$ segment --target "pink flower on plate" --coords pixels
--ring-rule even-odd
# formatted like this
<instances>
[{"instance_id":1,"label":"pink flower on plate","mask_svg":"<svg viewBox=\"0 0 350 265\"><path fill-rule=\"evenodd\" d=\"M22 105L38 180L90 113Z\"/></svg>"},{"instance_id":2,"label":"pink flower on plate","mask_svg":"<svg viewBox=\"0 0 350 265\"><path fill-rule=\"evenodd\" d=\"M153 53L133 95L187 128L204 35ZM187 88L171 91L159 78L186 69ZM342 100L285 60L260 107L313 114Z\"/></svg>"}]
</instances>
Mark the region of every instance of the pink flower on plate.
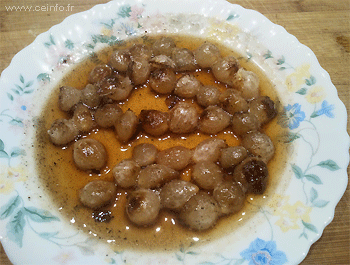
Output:
<instances>
[{"instance_id":1,"label":"pink flower on plate","mask_svg":"<svg viewBox=\"0 0 350 265\"><path fill-rule=\"evenodd\" d=\"M149 32L155 32L162 31L164 28L167 21L166 17L162 14L158 12L152 15L145 17L144 17L138 22L142 25L143 29L148 31Z\"/></svg>"},{"instance_id":2,"label":"pink flower on plate","mask_svg":"<svg viewBox=\"0 0 350 265\"><path fill-rule=\"evenodd\" d=\"M273 215L278 216L282 214L285 209L290 207L289 200L290 196L286 196L275 193L272 198L269 202L267 206L270 207L273 212Z\"/></svg>"},{"instance_id":3,"label":"pink flower on plate","mask_svg":"<svg viewBox=\"0 0 350 265\"><path fill-rule=\"evenodd\" d=\"M101 32L102 35L107 36L108 36L108 37L112 35L113 31L110 29L106 27L102 27Z\"/></svg>"},{"instance_id":4,"label":"pink flower on plate","mask_svg":"<svg viewBox=\"0 0 350 265\"><path fill-rule=\"evenodd\" d=\"M307 206L300 201L298 201L292 206L291 206L289 210L291 218L296 219L300 219L306 222L310 222L310 214L312 210L312 208L308 206Z\"/></svg>"},{"instance_id":5,"label":"pink flower on plate","mask_svg":"<svg viewBox=\"0 0 350 265\"><path fill-rule=\"evenodd\" d=\"M23 182L27 180L26 173L27 175L27 173L24 166L19 166L15 168L7 167L9 168L3 167L1 168L0 173L0 194L9 194L14 191L15 187L15 183L19 182Z\"/></svg>"},{"instance_id":6,"label":"pink flower on plate","mask_svg":"<svg viewBox=\"0 0 350 265\"><path fill-rule=\"evenodd\" d=\"M16 134L21 133L23 132L23 128L27 128L33 125L31 106L31 104L27 101L22 98L19 97L18 96L14 102L13 112L9 113L7 113L8 117L11 117L9 121L10 127L8 129Z\"/></svg>"},{"instance_id":7,"label":"pink flower on plate","mask_svg":"<svg viewBox=\"0 0 350 265\"><path fill-rule=\"evenodd\" d=\"M18 117L20 117L24 119L29 117L31 113L31 107L28 101L25 100L21 98L16 98L15 102L14 100L15 105L14 105L13 109Z\"/></svg>"},{"instance_id":8,"label":"pink flower on plate","mask_svg":"<svg viewBox=\"0 0 350 265\"><path fill-rule=\"evenodd\" d=\"M310 103L315 104L320 102L323 101L326 96L326 92L324 88L320 86L315 86L309 90L306 95L306 100Z\"/></svg>"},{"instance_id":9,"label":"pink flower on plate","mask_svg":"<svg viewBox=\"0 0 350 265\"><path fill-rule=\"evenodd\" d=\"M138 22L138 20L141 16L142 18L142 13L144 12L144 8L140 7L139 7L136 5L132 6L131 5L130 19L131 21Z\"/></svg>"},{"instance_id":10,"label":"pink flower on plate","mask_svg":"<svg viewBox=\"0 0 350 265\"><path fill-rule=\"evenodd\" d=\"M224 21L218 20L214 18L213 18L211 19L210 20L210 26L207 30L207 34L209 38L217 39L220 40L224 40L228 38L231 38L236 35L240 32L240 29L235 25L233 25Z\"/></svg>"},{"instance_id":11,"label":"pink flower on plate","mask_svg":"<svg viewBox=\"0 0 350 265\"><path fill-rule=\"evenodd\" d=\"M73 251L63 251L54 257L53 256L53 260L57 263L62 264L75 264L72 261L76 259L75 255Z\"/></svg>"},{"instance_id":12,"label":"pink flower on plate","mask_svg":"<svg viewBox=\"0 0 350 265\"><path fill-rule=\"evenodd\" d=\"M47 49L45 55L46 56L45 61L49 66L50 67L55 69L59 69L70 64L72 60L71 51L62 44L58 44L54 45L50 45Z\"/></svg>"},{"instance_id":13,"label":"pink flower on plate","mask_svg":"<svg viewBox=\"0 0 350 265\"><path fill-rule=\"evenodd\" d=\"M14 182L13 182L6 178L2 178L0 175L0 194L9 194L14 191Z\"/></svg>"},{"instance_id":14,"label":"pink flower on plate","mask_svg":"<svg viewBox=\"0 0 350 265\"><path fill-rule=\"evenodd\" d=\"M297 220L288 215L288 213L286 213L286 215L280 217L280 218L275 224L280 227L281 231L284 233L288 232L290 230L295 230L300 228L298 224L297 225Z\"/></svg>"},{"instance_id":15,"label":"pink flower on plate","mask_svg":"<svg viewBox=\"0 0 350 265\"><path fill-rule=\"evenodd\" d=\"M286 83L287 87L290 92L294 92L298 91L301 87L301 86L305 84L305 80L310 77L310 64L306 63L296 68L294 72L287 76L285 83Z\"/></svg>"}]
</instances>

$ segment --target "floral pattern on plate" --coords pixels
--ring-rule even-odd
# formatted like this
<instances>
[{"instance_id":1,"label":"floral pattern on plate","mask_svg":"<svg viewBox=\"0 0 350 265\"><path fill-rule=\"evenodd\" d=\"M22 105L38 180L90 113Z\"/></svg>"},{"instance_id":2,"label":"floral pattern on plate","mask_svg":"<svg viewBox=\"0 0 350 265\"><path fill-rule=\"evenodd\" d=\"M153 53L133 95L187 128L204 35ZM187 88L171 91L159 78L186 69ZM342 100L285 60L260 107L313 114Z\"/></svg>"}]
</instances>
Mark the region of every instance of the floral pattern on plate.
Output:
<instances>
[{"instance_id":1,"label":"floral pattern on plate","mask_svg":"<svg viewBox=\"0 0 350 265\"><path fill-rule=\"evenodd\" d=\"M334 121L333 125L345 120L344 108L334 94L335 89L322 71L317 61L311 57L306 60L297 60L282 47L273 46L264 38L260 44L255 40L269 35L267 29L278 31L286 40L292 41L284 30L268 21L261 15L223 1L210 1L204 4L204 11L195 11L184 1L180 8L171 9L163 3L152 4L148 1L111 3L94 7L95 13L104 13L103 19L95 17L86 22L80 13L60 25L62 29L70 28L69 22L85 23L83 33L62 37L55 28L43 34L33 44L44 50L36 55L44 65L35 66L29 71L17 66L19 61L14 61L1 77L6 81L0 80L0 85L7 88L1 90L0 121L1 126L7 129L0 132L0 184L1 203L0 208L0 234L8 239L3 243L13 261L18 263L25 258L13 255L31 243L44 244L51 249L39 263L47 259L59 264L69 264L101 262L112 264L200 264L204 265L223 264L295 264L303 259L303 254L320 235L324 227L324 221L328 218L344 191L343 187L333 189L334 196L329 195L326 188L329 183L327 177L337 175L344 185L348 180L345 170L348 160L345 147L341 153L346 159L334 158L325 151L327 147L324 129L320 124ZM266 205L257 205L257 215L265 220L264 224L242 241L237 249L226 244L225 248L215 247L209 249L193 246L187 249L181 248L176 252L165 256L154 253L143 255L129 251L112 251L102 245L88 239L83 239L76 233L67 235L61 218L45 208L36 207L34 197L31 201L24 184L33 173L27 170L23 163L28 153L24 144L14 141L13 136L26 134L36 123L37 106L30 101L40 88L48 86L58 80L64 71L88 56L92 60L98 60L96 52L103 47L117 45L129 37L142 36L146 42L148 37L143 33L157 34L165 29L171 34L178 33L193 35L222 42L242 54L242 59L249 60L269 70L283 85L280 92L285 94L283 111L278 120L279 125L290 130L287 134L280 135L280 140L290 145L301 146L305 153L301 160L296 159L289 165L291 173L294 177L285 193L281 194L277 193ZM340 136L348 148L349 140L343 127ZM298 246L296 254L291 248L286 238ZM267 22L263 25L255 27L251 20ZM213 12L211 6L218 3ZM297 47L303 47L298 43L292 43ZM27 56L24 50L19 56ZM30 241L26 234L32 234ZM208 17L208 9L213 13ZM324 212L323 218L318 217Z\"/></svg>"}]
</instances>

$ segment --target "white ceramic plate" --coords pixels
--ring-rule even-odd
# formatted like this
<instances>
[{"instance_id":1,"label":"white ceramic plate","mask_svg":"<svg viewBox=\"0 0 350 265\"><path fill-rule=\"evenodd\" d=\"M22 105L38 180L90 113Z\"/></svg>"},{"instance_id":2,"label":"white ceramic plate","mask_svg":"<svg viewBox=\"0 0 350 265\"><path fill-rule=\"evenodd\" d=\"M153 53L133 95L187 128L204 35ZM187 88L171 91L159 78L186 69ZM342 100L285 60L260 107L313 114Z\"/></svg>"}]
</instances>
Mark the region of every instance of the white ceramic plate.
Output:
<instances>
[{"instance_id":1,"label":"white ceramic plate","mask_svg":"<svg viewBox=\"0 0 350 265\"><path fill-rule=\"evenodd\" d=\"M0 227L1 241L11 261L15 264L233 264L298 264L306 255L311 244L320 237L324 228L332 220L335 207L346 189L349 140L346 130L346 111L328 75L320 66L312 51L298 42L298 40L257 12L221 1L179 0L174 1L128 0L98 5L88 11L70 16L61 23L37 37L35 41L16 55L8 68L3 71L0 81ZM245 60L250 60L262 68L276 86L283 105L284 112L279 119L279 126L289 127L289 133L281 136L283 140L293 146L294 152L281 178L281 182L288 179L287 189L277 188L274 197L265 204L260 206L255 216L236 232L210 243L185 249L181 248L171 253L141 252L126 250L122 252L114 251L107 244L90 240L85 234L76 232L74 227L62 218L57 210L50 206L50 198L42 198L43 194L34 184L38 182L32 146L37 117L56 82L76 63L104 47L133 36L141 36L146 30L148 34L168 32L197 36L218 41L240 53ZM248 230L244 237L239 235Z\"/></svg>"}]
</instances>

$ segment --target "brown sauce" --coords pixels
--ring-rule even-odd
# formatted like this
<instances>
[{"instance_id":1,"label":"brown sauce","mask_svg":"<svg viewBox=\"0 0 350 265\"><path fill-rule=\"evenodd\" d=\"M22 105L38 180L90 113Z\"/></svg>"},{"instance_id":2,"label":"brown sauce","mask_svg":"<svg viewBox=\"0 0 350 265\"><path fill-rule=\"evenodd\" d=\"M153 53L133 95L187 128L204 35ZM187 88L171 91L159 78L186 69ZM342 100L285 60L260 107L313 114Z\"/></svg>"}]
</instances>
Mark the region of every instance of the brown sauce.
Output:
<instances>
[{"instance_id":1,"label":"brown sauce","mask_svg":"<svg viewBox=\"0 0 350 265\"><path fill-rule=\"evenodd\" d=\"M37 167L40 178L52 202L68 220L80 229L110 243L114 247L119 250L131 248L141 250L173 250L188 246L193 243L203 243L220 237L233 231L257 213L256 205L264 205L273 194L279 182L279 177L286 164L288 151L285 145L277 140L277 135L281 133L281 128L276 123L276 119L269 123L264 130L270 137L275 145L276 151L274 158L269 162L268 167L270 175L267 189L264 195L259 196L248 194L245 206L239 213L220 219L214 228L201 232L192 231L178 224L178 220L171 212L161 211L157 223L150 227L144 228L137 227L128 221L125 212L126 191L119 189L116 200L106 210L110 211L113 218L108 222L100 223L95 221L92 216L92 210L82 206L78 198L78 191L89 182L96 179L101 179L113 181L111 170L121 160L131 157L133 146L142 143L151 143L155 145L161 150L177 145L182 145L188 148L193 148L210 136L199 133L179 136L169 135L159 138L152 137L141 134L128 145L121 146L117 140L112 129L105 129L95 130L88 135L82 136L100 140L105 146L109 155L107 166L98 174L90 174L80 170L75 167L72 156L72 144L64 148L55 146L49 141L47 130L55 119L62 118L69 118L67 114L58 109L58 88L63 85L67 85L79 88L85 87L87 83L87 76L96 64L90 60L86 60L75 67L71 72L67 74L53 91L51 96L42 112L42 126L38 127L36 143ZM123 110L132 109L137 116L142 109L158 109L167 112L166 96L159 96L153 93L146 83L134 90L128 100L120 105ZM267 95L277 103L278 97L273 86L258 67L242 58L241 63L243 67L258 74L260 79L261 95ZM178 47L185 47L193 50L203 43L202 39L172 36L176 41ZM206 70L195 72L196 77L205 85L215 85L224 90L225 86L215 81L213 75ZM229 146L239 145L240 139L231 132L227 130L218 134L218 137L225 139ZM108 54L113 50L110 48L99 52L98 57L100 61L106 62ZM239 55L217 44L223 56L233 55L239 58ZM190 166L182 172L182 179L191 180ZM250 199L254 199L254 205L249 203ZM132 45L126 42L125 46ZM141 42L142 38L136 41Z\"/></svg>"}]
</instances>

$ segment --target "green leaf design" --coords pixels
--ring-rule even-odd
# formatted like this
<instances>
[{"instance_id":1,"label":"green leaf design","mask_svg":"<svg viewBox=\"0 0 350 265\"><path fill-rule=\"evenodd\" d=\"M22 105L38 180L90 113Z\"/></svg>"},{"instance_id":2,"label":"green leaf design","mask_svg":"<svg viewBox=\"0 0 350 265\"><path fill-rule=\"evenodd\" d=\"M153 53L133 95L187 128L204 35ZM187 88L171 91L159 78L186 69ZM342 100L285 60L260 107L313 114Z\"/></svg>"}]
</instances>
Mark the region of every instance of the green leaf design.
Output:
<instances>
[{"instance_id":1,"label":"green leaf design","mask_svg":"<svg viewBox=\"0 0 350 265\"><path fill-rule=\"evenodd\" d=\"M314 182L312 183L317 184L320 185L318 184L323 184L320 178L316 175L312 174L307 174L309 175L305 175L305 178L309 181Z\"/></svg>"},{"instance_id":2,"label":"green leaf design","mask_svg":"<svg viewBox=\"0 0 350 265\"><path fill-rule=\"evenodd\" d=\"M264 53L263 57L266 59L273 58L272 53L269 49L265 55Z\"/></svg>"},{"instance_id":3,"label":"green leaf design","mask_svg":"<svg viewBox=\"0 0 350 265\"><path fill-rule=\"evenodd\" d=\"M215 263L211 262L201 262L200 265L215 265Z\"/></svg>"},{"instance_id":4,"label":"green leaf design","mask_svg":"<svg viewBox=\"0 0 350 265\"><path fill-rule=\"evenodd\" d=\"M130 17L131 10L131 6L127 5L125 6L120 7L118 14L118 16L122 17L123 18Z\"/></svg>"},{"instance_id":5,"label":"green leaf design","mask_svg":"<svg viewBox=\"0 0 350 265\"><path fill-rule=\"evenodd\" d=\"M101 62L96 53L95 52L91 52L89 55L90 60L95 63L98 64Z\"/></svg>"},{"instance_id":6,"label":"green leaf design","mask_svg":"<svg viewBox=\"0 0 350 265\"><path fill-rule=\"evenodd\" d=\"M30 89L32 90L28 90L24 91L25 94L29 94L35 91L33 90L35 89Z\"/></svg>"},{"instance_id":7,"label":"green leaf design","mask_svg":"<svg viewBox=\"0 0 350 265\"><path fill-rule=\"evenodd\" d=\"M97 42L106 43L108 42L108 40L109 37L108 36L100 35L93 35L91 36L94 43L99 43Z\"/></svg>"},{"instance_id":8,"label":"green leaf design","mask_svg":"<svg viewBox=\"0 0 350 265\"><path fill-rule=\"evenodd\" d=\"M284 133L278 136L279 139L284 143L291 143L297 139L301 137L300 136L298 133L288 132L286 133Z\"/></svg>"},{"instance_id":9,"label":"green leaf design","mask_svg":"<svg viewBox=\"0 0 350 265\"><path fill-rule=\"evenodd\" d=\"M90 49L94 49L95 47L95 46L91 44L87 44L86 47L86 48Z\"/></svg>"},{"instance_id":10,"label":"green leaf design","mask_svg":"<svg viewBox=\"0 0 350 265\"><path fill-rule=\"evenodd\" d=\"M310 201L313 202L318 198L318 193L313 187L310 192Z\"/></svg>"},{"instance_id":11,"label":"green leaf design","mask_svg":"<svg viewBox=\"0 0 350 265\"><path fill-rule=\"evenodd\" d=\"M247 52L247 60L249 61L253 56L251 53Z\"/></svg>"},{"instance_id":12,"label":"green leaf design","mask_svg":"<svg viewBox=\"0 0 350 265\"><path fill-rule=\"evenodd\" d=\"M239 15L237 14L230 14L226 20L229 21L239 17Z\"/></svg>"},{"instance_id":13,"label":"green leaf design","mask_svg":"<svg viewBox=\"0 0 350 265\"><path fill-rule=\"evenodd\" d=\"M25 87L29 87L33 85L34 81L30 81L26 83Z\"/></svg>"},{"instance_id":14,"label":"green leaf design","mask_svg":"<svg viewBox=\"0 0 350 265\"><path fill-rule=\"evenodd\" d=\"M17 117L15 118L10 121L9 122L10 125L14 125L17 126L22 127L24 126L22 120L23 122L23 120Z\"/></svg>"},{"instance_id":15,"label":"green leaf design","mask_svg":"<svg viewBox=\"0 0 350 265\"><path fill-rule=\"evenodd\" d=\"M119 41L115 36L110 36L110 40L108 41L108 45L113 46L121 43L120 39Z\"/></svg>"},{"instance_id":16,"label":"green leaf design","mask_svg":"<svg viewBox=\"0 0 350 265\"><path fill-rule=\"evenodd\" d=\"M30 219L36 222L47 222L56 221L60 221L60 219L49 212L45 210L43 210L33 207L25 207L24 209L27 216L29 216Z\"/></svg>"},{"instance_id":17,"label":"green leaf design","mask_svg":"<svg viewBox=\"0 0 350 265\"><path fill-rule=\"evenodd\" d=\"M9 93L7 93L8 98L12 101L14 100L14 97Z\"/></svg>"},{"instance_id":18,"label":"green leaf design","mask_svg":"<svg viewBox=\"0 0 350 265\"><path fill-rule=\"evenodd\" d=\"M306 79L305 81L306 85L311 86L315 84L316 82L316 78L315 77L311 75L310 78L311 79Z\"/></svg>"},{"instance_id":19,"label":"green leaf design","mask_svg":"<svg viewBox=\"0 0 350 265\"><path fill-rule=\"evenodd\" d=\"M21 201L19 195L12 197L5 205L0 208L0 220L3 220L11 215L14 211L19 205Z\"/></svg>"},{"instance_id":20,"label":"green leaf design","mask_svg":"<svg viewBox=\"0 0 350 265\"><path fill-rule=\"evenodd\" d=\"M320 208L323 208L328 205L329 201L322 200L318 200L313 202L313 206Z\"/></svg>"},{"instance_id":21,"label":"green leaf design","mask_svg":"<svg viewBox=\"0 0 350 265\"><path fill-rule=\"evenodd\" d=\"M277 61L277 65L281 65L285 63L285 58L283 55L280 60L279 58Z\"/></svg>"},{"instance_id":22,"label":"green leaf design","mask_svg":"<svg viewBox=\"0 0 350 265\"><path fill-rule=\"evenodd\" d=\"M51 44L54 45L56 45L53 37L51 33L49 39Z\"/></svg>"},{"instance_id":23,"label":"green leaf design","mask_svg":"<svg viewBox=\"0 0 350 265\"><path fill-rule=\"evenodd\" d=\"M280 66L279 71L282 71L286 69L286 67L281 67Z\"/></svg>"},{"instance_id":24,"label":"green leaf design","mask_svg":"<svg viewBox=\"0 0 350 265\"><path fill-rule=\"evenodd\" d=\"M13 92L19 95L21 93L19 91L15 89L11 89Z\"/></svg>"},{"instance_id":25,"label":"green leaf design","mask_svg":"<svg viewBox=\"0 0 350 265\"><path fill-rule=\"evenodd\" d=\"M311 75L310 78L310 79L314 85L316 82L316 78L315 77Z\"/></svg>"},{"instance_id":26,"label":"green leaf design","mask_svg":"<svg viewBox=\"0 0 350 265\"><path fill-rule=\"evenodd\" d=\"M315 118L319 116L319 115L315 110L310 116L310 118Z\"/></svg>"},{"instance_id":27,"label":"green leaf design","mask_svg":"<svg viewBox=\"0 0 350 265\"><path fill-rule=\"evenodd\" d=\"M304 231L299 237L299 238L303 237L307 239L308 239L308 237L306 233Z\"/></svg>"},{"instance_id":28,"label":"green leaf design","mask_svg":"<svg viewBox=\"0 0 350 265\"><path fill-rule=\"evenodd\" d=\"M50 232L52 233L48 232L42 232L44 233L39 233L39 235L40 237L45 239L49 239L57 235L59 232Z\"/></svg>"},{"instance_id":29,"label":"green leaf design","mask_svg":"<svg viewBox=\"0 0 350 265\"><path fill-rule=\"evenodd\" d=\"M4 150L5 146L4 142L0 139L0 151L3 151Z\"/></svg>"},{"instance_id":30,"label":"green leaf design","mask_svg":"<svg viewBox=\"0 0 350 265\"><path fill-rule=\"evenodd\" d=\"M294 164L292 164L292 170L294 173L297 179L300 179L304 177L304 175L301 169L301 168Z\"/></svg>"},{"instance_id":31,"label":"green leaf design","mask_svg":"<svg viewBox=\"0 0 350 265\"><path fill-rule=\"evenodd\" d=\"M67 39L65 42L65 47L71 50L74 48L74 44L71 40Z\"/></svg>"},{"instance_id":32,"label":"green leaf design","mask_svg":"<svg viewBox=\"0 0 350 265\"><path fill-rule=\"evenodd\" d=\"M305 228L306 228L311 231L315 233L319 232L318 231L316 227L310 223L308 223L302 220L302 222Z\"/></svg>"},{"instance_id":33,"label":"green leaf design","mask_svg":"<svg viewBox=\"0 0 350 265\"><path fill-rule=\"evenodd\" d=\"M112 18L110 24L102 22L101 24L105 26L106 28L111 29L112 29L114 24L115 24L115 20L113 19Z\"/></svg>"},{"instance_id":34,"label":"green leaf design","mask_svg":"<svg viewBox=\"0 0 350 265\"><path fill-rule=\"evenodd\" d=\"M50 75L46 73L42 73L38 75L37 78L38 81L50 81Z\"/></svg>"},{"instance_id":35,"label":"green leaf design","mask_svg":"<svg viewBox=\"0 0 350 265\"><path fill-rule=\"evenodd\" d=\"M21 73L19 78L21 83L24 84L25 81L23 76L22 75Z\"/></svg>"},{"instance_id":36,"label":"green leaf design","mask_svg":"<svg viewBox=\"0 0 350 265\"><path fill-rule=\"evenodd\" d=\"M228 21L234 19L234 14L233 16L232 14L228 16L226 20Z\"/></svg>"},{"instance_id":37,"label":"green leaf design","mask_svg":"<svg viewBox=\"0 0 350 265\"><path fill-rule=\"evenodd\" d=\"M332 160L325 160L327 161L323 161L318 164L318 166L323 167L321 168L325 168L331 171L335 171L340 169L340 168L337 164L337 163Z\"/></svg>"},{"instance_id":38,"label":"green leaf design","mask_svg":"<svg viewBox=\"0 0 350 265\"><path fill-rule=\"evenodd\" d=\"M91 256L94 255L94 250L90 247L85 246L81 245L76 245L79 249L83 255L87 256Z\"/></svg>"},{"instance_id":39,"label":"green leaf design","mask_svg":"<svg viewBox=\"0 0 350 265\"><path fill-rule=\"evenodd\" d=\"M175 254L175 255L177 259L177 260L182 261L184 260L182 256L176 253Z\"/></svg>"},{"instance_id":40,"label":"green leaf design","mask_svg":"<svg viewBox=\"0 0 350 265\"><path fill-rule=\"evenodd\" d=\"M7 154L8 153L3 150L0 150L0 158L9 158L9 155Z\"/></svg>"},{"instance_id":41,"label":"green leaf design","mask_svg":"<svg viewBox=\"0 0 350 265\"><path fill-rule=\"evenodd\" d=\"M244 263L245 261L245 259L240 259L236 261L233 265L240 265Z\"/></svg>"},{"instance_id":42,"label":"green leaf design","mask_svg":"<svg viewBox=\"0 0 350 265\"><path fill-rule=\"evenodd\" d=\"M301 95L305 95L307 93L307 89L306 88L302 88L295 93L297 93Z\"/></svg>"},{"instance_id":43,"label":"green leaf design","mask_svg":"<svg viewBox=\"0 0 350 265\"><path fill-rule=\"evenodd\" d=\"M21 155L26 155L26 153L24 149L21 149L17 147L15 147L11 152L10 156L13 157L17 157Z\"/></svg>"},{"instance_id":44,"label":"green leaf design","mask_svg":"<svg viewBox=\"0 0 350 265\"><path fill-rule=\"evenodd\" d=\"M186 253L186 254L193 255L198 255L199 253L193 251L189 251L187 252Z\"/></svg>"},{"instance_id":45,"label":"green leaf design","mask_svg":"<svg viewBox=\"0 0 350 265\"><path fill-rule=\"evenodd\" d=\"M23 91L23 88L20 86L16 84L15 83L16 88L21 91Z\"/></svg>"},{"instance_id":46,"label":"green leaf design","mask_svg":"<svg viewBox=\"0 0 350 265\"><path fill-rule=\"evenodd\" d=\"M20 247L24 246L23 245L23 241L24 227L26 223L24 217L23 207L10 219L6 226L7 232L7 237L14 242Z\"/></svg>"}]
</instances>

